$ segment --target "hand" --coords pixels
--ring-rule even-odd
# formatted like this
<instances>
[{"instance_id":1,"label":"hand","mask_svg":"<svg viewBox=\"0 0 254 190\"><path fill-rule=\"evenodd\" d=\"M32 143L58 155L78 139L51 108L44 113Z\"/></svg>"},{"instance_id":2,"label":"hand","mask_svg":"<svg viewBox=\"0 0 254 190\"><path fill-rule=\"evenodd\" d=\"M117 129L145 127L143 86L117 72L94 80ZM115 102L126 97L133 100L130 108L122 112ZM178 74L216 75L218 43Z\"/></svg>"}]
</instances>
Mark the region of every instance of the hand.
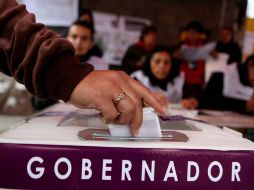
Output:
<instances>
[{"instance_id":1,"label":"hand","mask_svg":"<svg viewBox=\"0 0 254 190\"><path fill-rule=\"evenodd\" d=\"M154 97L156 98L159 103L165 107L168 107L169 101L167 97L161 92L153 92Z\"/></svg>"},{"instance_id":2,"label":"hand","mask_svg":"<svg viewBox=\"0 0 254 190\"><path fill-rule=\"evenodd\" d=\"M188 99L183 99L181 102L182 107L186 109L194 109L198 107L198 101L194 98L190 98Z\"/></svg>"},{"instance_id":3,"label":"hand","mask_svg":"<svg viewBox=\"0 0 254 190\"><path fill-rule=\"evenodd\" d=\"M143 102L151 106L158 112L164 114L165 110L161 104L157 102L156 98L153 95L148 89L135 80L129 77L126 73L119 71L92 71L76 86L72 93L70 98L70 102L78 107L83 108L92 108L97 110L101 112L101 120L105 123L123 124L127 124L131 127L131 131L134 136L136 136L141 125L143 117L143 111L142 106ZM117 103L116 100L121 93L125 93L125 98Z\"/></svg>"}]
</instances>

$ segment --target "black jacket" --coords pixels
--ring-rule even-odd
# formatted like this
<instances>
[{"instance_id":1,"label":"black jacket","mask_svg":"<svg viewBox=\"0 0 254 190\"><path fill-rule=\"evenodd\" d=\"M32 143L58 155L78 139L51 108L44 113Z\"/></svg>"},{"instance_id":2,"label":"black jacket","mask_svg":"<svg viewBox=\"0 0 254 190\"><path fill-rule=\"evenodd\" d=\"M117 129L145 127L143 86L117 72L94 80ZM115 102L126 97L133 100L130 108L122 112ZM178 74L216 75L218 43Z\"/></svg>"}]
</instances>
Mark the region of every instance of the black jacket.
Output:
<instances>
[{"instance_id":1,"label":"black jacket","mask_svg":"<svg viewBox=\"0 0 254 190\"><path fill-rule=\"evenodd\" d=\"M239 112L244 112L245 110L246 101L241 100L237 99L230 98L223 96L223 88L224 74L222 73L214 73L211 77L205 89L203 96L203 100L201 104L201 108L207 109L222 110L229 110Z\"/></svg>"},{"instance_id":2,"label":"black jacket","mask_svg":"<svg viewBox=\"0 0 254 190\"><path fill-rule=\"evenodd\" d=\"M227 43L218 42L216 46L216 51L224 53L227 53L229 55L228 64L236 62L237 63L241 63L241 59L242 55L241 50L238 44L232 41L231 41Z\"/></svg>"}]
</instances>

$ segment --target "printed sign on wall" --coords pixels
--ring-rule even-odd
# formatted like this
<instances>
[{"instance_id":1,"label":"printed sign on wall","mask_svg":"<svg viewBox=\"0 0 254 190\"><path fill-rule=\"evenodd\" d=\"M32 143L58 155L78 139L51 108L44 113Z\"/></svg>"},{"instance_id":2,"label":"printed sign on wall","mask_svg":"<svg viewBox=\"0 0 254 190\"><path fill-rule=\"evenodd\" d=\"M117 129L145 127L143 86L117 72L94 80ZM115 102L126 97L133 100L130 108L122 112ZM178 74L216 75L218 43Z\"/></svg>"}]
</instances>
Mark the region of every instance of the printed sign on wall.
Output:
<instances>
[{"instance_id":1,"label":"printed sign on wall","mask_svg":"<svg viewBox=\"0 0 254 190\"><path fill-rule=\"evenodd\" d=\"M48 26L69 26L72 22L78 18L78 0L38 0L34 1L28 0L18 0L19 3L25 4L28 11L35 14L37 22L42 23Z\"/></svg>"}]
</instances>

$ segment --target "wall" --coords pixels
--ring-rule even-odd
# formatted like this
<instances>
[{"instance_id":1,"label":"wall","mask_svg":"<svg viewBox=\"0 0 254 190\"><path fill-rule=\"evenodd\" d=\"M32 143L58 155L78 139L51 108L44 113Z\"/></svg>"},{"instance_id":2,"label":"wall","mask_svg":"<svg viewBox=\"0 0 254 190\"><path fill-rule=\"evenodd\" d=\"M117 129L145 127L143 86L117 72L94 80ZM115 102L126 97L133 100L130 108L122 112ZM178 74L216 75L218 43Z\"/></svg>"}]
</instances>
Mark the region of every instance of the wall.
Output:
<instances>
[{"instance_id":1,"label":"wall","mask_svg":"<svg viewBox=\"0 0 254 190\"><path fill-rule=\"evenodd\" d=\"M159 33L159 42L162 43L173 45L177 43L179 38L179 29L187 24L191 20L198 20L203 23L206 29L210 30L211 34L211 39L216 39L218 35L219 27L220 14L222 5L222 0L124 0L80 0L80 7L87 7L93 10L117 14L128 15L148 18L158 27ZM227 0L226 12L225 19L225 24L232 26L236 12L236 0Z\"/></svg>"}]
</instances>

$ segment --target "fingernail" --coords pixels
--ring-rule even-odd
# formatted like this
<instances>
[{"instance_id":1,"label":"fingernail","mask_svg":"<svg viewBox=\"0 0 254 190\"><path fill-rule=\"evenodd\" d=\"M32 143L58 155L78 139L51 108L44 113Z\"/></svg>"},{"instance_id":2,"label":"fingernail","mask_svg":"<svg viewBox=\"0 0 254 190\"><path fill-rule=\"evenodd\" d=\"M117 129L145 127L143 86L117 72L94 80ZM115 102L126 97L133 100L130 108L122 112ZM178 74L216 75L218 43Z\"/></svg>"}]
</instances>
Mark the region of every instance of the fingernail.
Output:
<instances>
[{"instance_id":1,"label":"fingernail","mask_svg":"<svg viewBox=\"0 0 254 190\"><path fill-rule=\"evenodd\" d=\"M135 130L134 132L133 130L133 135L134 137L138 137L139 130Z\"/></svg>"},{"instance_id":2,"label":"fingernail","mask_svg":"<svg viewBox=\"0 0 254 190\"><path fill-rule=\"evenodd\" d=\"M166 106L162 106L162 109L165 114L169 111L168 110Z\"/></svg>"}]
</instances>

